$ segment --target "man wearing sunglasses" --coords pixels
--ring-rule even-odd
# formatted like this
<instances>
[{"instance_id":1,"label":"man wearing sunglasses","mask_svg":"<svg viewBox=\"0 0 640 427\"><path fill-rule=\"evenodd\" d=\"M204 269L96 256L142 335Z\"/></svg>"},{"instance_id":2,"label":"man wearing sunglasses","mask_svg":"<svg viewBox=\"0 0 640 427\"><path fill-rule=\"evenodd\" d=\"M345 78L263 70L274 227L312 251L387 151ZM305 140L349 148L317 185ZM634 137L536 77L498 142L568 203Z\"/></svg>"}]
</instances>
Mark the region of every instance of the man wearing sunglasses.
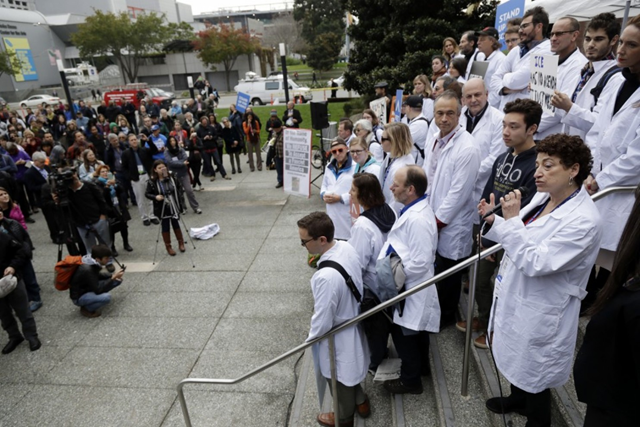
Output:
<instances>
[{"instance_id":1,"label":"man wearing sunglasses","mask_svg":"<svg viewBox=\"0 0 640 427\"><path fill-rule=\"evenodd\" d=\"M577 41L580 34L580 24L575 18L567 17L563 17L556 21L550 33L551 51L558 56L558 65L556 93L571 93L579 82L582 68L587 64L588 60L579 50L577 46ZM567 112L556 107L554 114L544 111L535 139L541 140L552 134L561 133L564 126L561 121Z\"/></svg>"},{"instance_id":2,"label":"man wearing sunglasses","mask_svg":"<svg viewBox=\"0 0 640 427\"><path fill-rule=\"evenodd\" d=\"M351 220L349 203L345 203L346 198L342 195L348 195L352 182L356 164L350 156L347 145L343 139L338 137L331 143L331 151L333 158L326 168L323 178L320 195L326 204L326 209L327 213L333 222L335 227L335 238L341 240L348 240L350 236Z\"/></svg>"}]
</instances>

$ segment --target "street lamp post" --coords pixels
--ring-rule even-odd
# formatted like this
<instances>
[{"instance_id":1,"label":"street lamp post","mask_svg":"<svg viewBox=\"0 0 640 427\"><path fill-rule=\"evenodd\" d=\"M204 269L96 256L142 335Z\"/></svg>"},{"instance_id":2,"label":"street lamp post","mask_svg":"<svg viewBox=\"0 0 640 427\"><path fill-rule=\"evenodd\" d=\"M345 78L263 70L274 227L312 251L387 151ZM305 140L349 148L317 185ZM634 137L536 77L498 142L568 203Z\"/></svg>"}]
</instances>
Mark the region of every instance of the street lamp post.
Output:
<instances>
[{"instance_id":1,"label":"street lamp post","mask_svg":"<svg viewBox=\"0 0 640 427\"><path fill-rule=\"evenodd\" d=\"M289 89L287 73L286 58L286 49L284 43L280 43L279 48L281 59L281 64L283 72L283 82L285 94L286 103L288 103L290 99L289 96Z\"/></svg>"},{"instance_id":2,"label":"street lamp post","mask_svg":"<svg viewBox=\"0 0 640 427\"><path fill-rule=\"evenodd\" d=\"M64 67L63 63L61 59L56 59L56 62L59 73L61 78L62 84L68 104L71 109L72 113L73 111L73 100L70 93L69 87L64 69Z\"/></svg>"}]
</instances>

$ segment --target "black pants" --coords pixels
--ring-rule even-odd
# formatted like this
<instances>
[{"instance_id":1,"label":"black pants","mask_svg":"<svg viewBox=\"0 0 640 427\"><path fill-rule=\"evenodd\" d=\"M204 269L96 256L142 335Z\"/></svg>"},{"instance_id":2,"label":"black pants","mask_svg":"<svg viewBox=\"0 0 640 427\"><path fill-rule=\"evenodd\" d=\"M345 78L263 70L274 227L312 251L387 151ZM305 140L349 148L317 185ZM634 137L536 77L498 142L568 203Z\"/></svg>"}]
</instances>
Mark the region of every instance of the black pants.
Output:
<instances>
[{"instance_id":1,"label":"black pants","mask_svg":"<svg viewBox=\"0 0 640 427\"><path fill-rule=\"evenodd\" d=\"M613 426L620 427L636 427L638 424L638 420L631 419L634 417L629 418L615 410L606 410L595 407L588 404L584 423L584 427L609 427Z\"/></svg>"},{"instance_id":2,"label":"black pants","mask_svg":"<svg viewBox=\"0 0 640 427\"><path fill-rule=\"evenodd\" d=\"M419 385L421 381L420 377L424 371L425 375L429 368L429 333L425 331L413 331L418 333L406 335L402 327L394 323L391 328L392 337L399 356L402 362L400 379L404 385L411 387Z\"/></svg>"},{"instance_id":3,"label":"black pants","mask_svg":"<svg viewBox=\"0 0 640 427\"><path fill-rule=\"evenodd\" d=\"M523 412L527 419L526 427L551 427L551 393L549 388L539 393L529 393L511 384L511 395L507 398L525 409Z\"/></svg>"},{"instance_id":4,"label":"black pants","mask_svg":"<svg viewBox=\"0 0 640 427\"><path fill-rule=\"evenodd\" d=\"M3 328L8 334L10 339L16 339L23 336L27 338L37 337L37 332L35 320L29 308L29 304L26 289L24 282L20 280L15 290L5 297L0 299L0 320ZM19 319L22 325L22 334L21 334L16 320L13 314L14 310L16 315Z\"/></svg>"},{"instance_id":5,"label":"black pants","mask_svg":"<svg viewBox=\"0 0 640 427\"><path fill-rule=\"evenodd\" d=\"M440 329L454 322L456 318L455 315L460 298L461 288L462 270L444 279L437 283L438 296L441 312ZM436 275L458 264L461 260L455 260L446 258L442 256L437 251L436 256L435 274Z\"/></svg>"},{"instance_id":6,"label":"black pants","mask_svg":"<svg viewBox=\"0 0 640 427\"><path fill-rule=\"evenodd\" d=\"M180 224L177 218L163 218L161 221L161 229L162 233L169 232L171 227L174 229L180 229Z\"/></svg>"}]
</instances>

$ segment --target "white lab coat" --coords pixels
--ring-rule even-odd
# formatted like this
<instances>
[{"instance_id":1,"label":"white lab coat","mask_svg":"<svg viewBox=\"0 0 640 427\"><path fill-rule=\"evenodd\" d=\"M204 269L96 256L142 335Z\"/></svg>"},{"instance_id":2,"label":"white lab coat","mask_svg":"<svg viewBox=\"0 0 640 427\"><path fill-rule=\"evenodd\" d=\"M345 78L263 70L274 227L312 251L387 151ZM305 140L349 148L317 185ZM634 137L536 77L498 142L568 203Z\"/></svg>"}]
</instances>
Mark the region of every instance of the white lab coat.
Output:
<instances>
[{"instance_id":1,"label":"white lab coat","mask_svg":"<svg viewBox=\"0 0 640 427\"><path fill-rule=\"evenodd\" d=\"M430 121L421 113L408 123L413 142L412 153L416 165L421 166L423 165L424 159L420 153L418 147L424 152L425 143L429 134Z\"/></svg>"},{"instance_id":2,"label":"white lab coat","mask_svg":"<svg viewBox=\"0 0 640 427\"><path fill-rule=\"evenodd\" d=\"M405 285L406 291L434 276L434 265L438 236L434 214L426 200L422 200L410 207L397 220L387 236L387 241L380 252L378 259L384 258L390 244L402 260L406 277ZM402 318L396 309L394 315L394 323L415 331L439 332L440 320L440 308L437 290L434 285L408 297L405 303Z\"/></svg>"},{"instance_id":3,"label":"white lab coat","mask_svg":"<svg viewBox=\"0 0 640 427\"><path fill-rule=\"evenodd\" d=\"M601 97L599 101L603 103L600 112L594 125L587 135L586 141L590 148L594 159L594 164L592 172L601 191L609 187L622 185L627 186L640 184L640 110L638 106L640 102L640 89L637 89L616 114L612 115L616 97L623 83L620 83L615 91L611 91L605 99ZM615 251L626 223L630 214L634 201L634 193L616 193L608 196L596 202L602 218L602 225L605 232L601 244L601 248L611 251Z\"/></svg>"},{"instance_id":4,"label":"white lab coat","mask_svg":"<svg viewBox=\"0 0 640 427\"><path fill-rule=\"evenodd\" d=\"M348 170L343 170L337 177L327 164L323 178L320 194L322 198L326 194L333 194L342 196L350 190L356 163L349 157L350 166ZM350 205L343 201L336 203L326 203L326 211L334 223L335 231L334 237L338 239L347 240L350 236L351 221L350 212Z\"/></svg>"},{"instance_id":5,"label":"white lab coat","mask_svg":"<svg viewBox=\"0 0 640 427\"><path fill-rule=\"evenodd\" d=\"M341 274L335 269L326 267L317 271L311 279L311 287L314 299L314 312L307 341L311 340L326 333L334 327L358 315L360 311L359 306ZM369 351L362 325L358 324L342 331L335 335L335 339L337 380L347 386L355 386L365 379L369 363ZM323 260L332 260L339 263L351 277L358 290L362 295L363 287L360 266L356 252L348 243L337 241L335 246L323 254L318 261L319 265ZM325 378L331 378L328 340L324 340L319 343L319 363L322 374Z\"/></svg>"},{"instance_id":6,"label":"white lab coat","mask_svg":"<svg viewBox=\"0 0 640 427\"><path fill-rule=\"evenodd\" d=\"M380 180L380 164L376 162L373 156L370 161L366 163L364 167L360 167L356 164L354 168L354 173L368 173L373 175ZM347 205L351 205L351 201L349 192L342 194L342 203Z\"/></svg>"},{"instance_id":7,"label":"white lab coat","mask_svg":"<svg viewBox=\"0 0 640 427\"><path fill-rule=\"evenodd\" d=\"M380 169L380 173L379 180L381 184L386 203L395 211L397 216L403 207L401 203L396 202L390 188L393 183L393 180L396 172L402 167L415 164L414 159L411 153L395 159L392 159L389 154L384 160Z\"/></svg>"},{"instance_id":8,"label":"white lab coat","mask_svg":"<svg viewBox=\"0 0 640 427\"><path fill-rule=\"evenodd\" d=\"M548 388L559 387L567 381L571 372L576 341L581 300L586 296L586 286L591 269L596 259L601 233L600 219L597 209L584 188L577 195L547 215L536 220L526 227L521 218L540 206L548 197L548 193L537 193L532 200L521 212L520 216L506 221L498 215L486 237L503 245L505 252L495 284L494 297L489 329L494 332L493 351L497 367L510 383L530 393L538 393Z\"/></svg>"},{"instance_id":9,"label":"white lab coat","mask_svg":"<svg viewBox=\"0 0 640 427\"><path fill-rule=\"evenodd\" d=\"M491 174L494 162L499 155L505 152L507 148L502 137L502 126L504 117L504 113L489 105L484 114L473 130L472 135L478 147L481 161L477 179L473 194L473 199L477 204L480 200L488 179ZM467 107L463 107L460 122L465 130L469 119L466 115ZM479 224L479 219L477 214L474 219L474 224Z\"/></svg>"},{"instance_id":10,"label":"white lab coat","mask_svg":"<svg viewBox=\"0 0 640 427\"><path fill-rule=\"evenodd\" d=\"M500 96L497 91L491 90L491 85L492 77L500 67L506 58L506 56L503 52L499 50L494 50L486 60L489 63L484 78L485 85L489 93L488 101L491 106L498 108L500 104Z\"/></svg>"},{"instance_id":11,"label":"white lab coat","mask_svg":"<svg viewBox=\"0 0 640 427\"><path fill-rule=\"evenodd\" d=\"M603 76L612 66L616 64L616 60L607 60L593 62L595 72L579 93L570 110L566 113L562 119L564 126L564 133L580 136L584 140L587 133L595 123L598 113L603 106L603 102L606 98L608 93L613 91L617 94L617 89L624 79L621 73L617 73L610 78L600 95L598 104L594 106L594 98L591 91L598 83ZM571 98L574 90L566 94Z\"/></svg>"},{"instance_id":12,"label":"white lab coat","mask_svg":"<svg viewBox=\"0 0 640 427\"><path fill-rule=\"evenodd\" d=\"M502 64L494 74L490 84L491 88L490 91L499 93L504 87L520 91L500 96L499 110L503 111L506 104L517 99L529 99L530 65L530 59L533 55L548 54L553 54L550 50L550 41L547 39L531 49L522 57L520 57L520 48L517 47L511 50Z\"/></svg>"},{"instance_id":13,"label":"white lab coat","mask_svg":"<svg viewBox=\"0 0 640 427\"><path fill-rule=\"evenodd\" d=\"M577 49L562 63L558 66L557 83L556 90L563 93L572 94L576 87L580 79L581 71L584 66L588 61L586 57ZM564 110L556 108L554 114L552 115L544 111L535 138L537 140L542 140L548 136L553 134L562 133L564 126L561 121L567 113Z\"/></svg>"},{"instance_id":14,"label":"white lab coat","mask_svg":"<svg viewBox=\"0 0 640 427\"><path fill-rule=\"evenodd\" d=\"M377 275L376 270L376 264L377 258L387 238L387 233L383 233L371 220L364 216L359 216L353 225L351 231L351 237L348 242L356 251L359 259L363 277L363 283L368 284L375 283Z\"/></svg>"},{"instance_id":15,"label":"white lab coat","mask_svg":"<svg viewBox=\"0 0 640 427\"><path fill-rule=\"evenodd\" d=\"M430 98L423 98L423 102L422 113L430 122L433 120L434 116L434 101Z\"/></svg>"},{"instance_id":16,"label":"white lab coat","mask_svg":"<svg viewBox=\"0 0 640 427\"><path fill-rule=\"evenodd\" d=\"M440 154L432 183L429 183L428 201L435 214L436 218L447 225L440 230L438 241L438 253L445 258L457 260L467 256L471 253L472 243L472 230L477 204L473 194L480 166L480 156L477 144L472 136L463 128L459 126L457 131L445 146ZM432 135L426 146L426 158L423 168L427 173L437 135Z\"/></svg>"}]
</instances>

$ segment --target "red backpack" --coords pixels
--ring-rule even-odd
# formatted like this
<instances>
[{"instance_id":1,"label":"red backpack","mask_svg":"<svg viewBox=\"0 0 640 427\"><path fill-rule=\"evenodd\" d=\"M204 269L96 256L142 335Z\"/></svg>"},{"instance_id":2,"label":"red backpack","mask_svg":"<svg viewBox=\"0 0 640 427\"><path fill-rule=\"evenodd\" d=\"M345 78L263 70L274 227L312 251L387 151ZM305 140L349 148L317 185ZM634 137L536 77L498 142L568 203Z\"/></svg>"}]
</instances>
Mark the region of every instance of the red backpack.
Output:
<instances>
[{"instance_id":1,"label":"red backpack","mask_svg":"<svg viewBox=\"0 0 640 427\"><path fill-rule=\"evenodd\" d=\"M73 275L77 269L82 263L82 256L74 256L68 255L63 259L55 264L55 271L54 284L56 289L60 291L64 291L69 289L70 282Z\"/></svg>"}]
</instances>

